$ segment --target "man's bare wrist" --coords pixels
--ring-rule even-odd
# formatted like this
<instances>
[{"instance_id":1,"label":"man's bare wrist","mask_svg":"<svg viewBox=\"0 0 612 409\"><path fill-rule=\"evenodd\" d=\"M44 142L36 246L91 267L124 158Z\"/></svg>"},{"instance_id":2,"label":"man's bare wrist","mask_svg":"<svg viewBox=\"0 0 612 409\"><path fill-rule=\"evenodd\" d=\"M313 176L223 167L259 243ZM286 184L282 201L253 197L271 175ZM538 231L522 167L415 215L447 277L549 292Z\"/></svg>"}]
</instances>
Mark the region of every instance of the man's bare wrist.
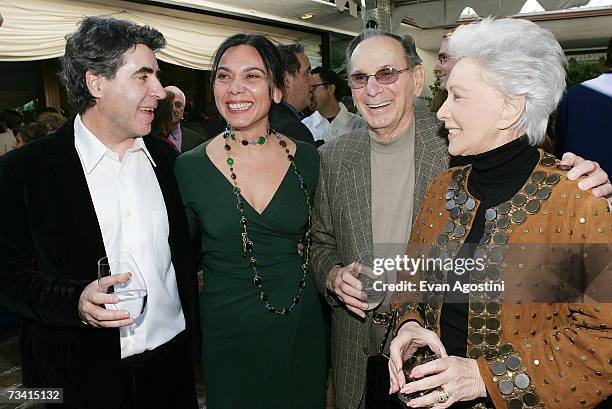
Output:
<instances>
[{"instance_id":1,"label":"man's bare wrist","mask_svg":"<svg viewBox=\"0 0 612 409\"><path fill-rule=\"evenodd\" d=\"M327 276L326 284L326 288L330 291L335 293L334 288L334 283L339 270L343 267L338 263L333 266L331 270Z\"/></svg>"}]
</instances>

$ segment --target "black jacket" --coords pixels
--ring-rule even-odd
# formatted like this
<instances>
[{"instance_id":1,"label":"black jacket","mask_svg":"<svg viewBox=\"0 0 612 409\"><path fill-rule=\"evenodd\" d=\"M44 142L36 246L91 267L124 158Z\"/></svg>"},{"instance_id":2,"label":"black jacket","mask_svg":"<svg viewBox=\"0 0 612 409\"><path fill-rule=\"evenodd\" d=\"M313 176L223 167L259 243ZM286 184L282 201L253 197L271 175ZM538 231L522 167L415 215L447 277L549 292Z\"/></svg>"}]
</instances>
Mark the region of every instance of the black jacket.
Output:
<instances>
[{"instance_id":1,"label":"black jacket","mask_svg":"<svg viewBox=\"0 0 612 409\"><path fill-rule=\"evenodd\" d=\"M182 136L181 152L186 152L195 148L208 139L203 135L202 135L197 132L186 127L182 124L180 124Z\"/></svg>"},{"instance_id":2,"label":"black jacket","mask_svg":"<svg viewBox=\"0 0 612 409\"><path fill-rule=\"evenodd\" d=\"M70 120L56 134L43 138L11 152L0 159L0 214L5 215L0 232L0 304L22 315L20 342L24 385L31 387L64 387L64 403L90 408L115 407L117 397L121 397L120 356L119 329L87 328L78 317L78 300L84 288L97 277L97 260L106 255L101 232L81 164L74 143L74 121ZM144 141L156 164L154 170L164 198L170 227L169 241L179 294L186 322L186 330L196 352L199 329L199 315L197 303L197 278L191 267L193 262L189 244L187 222L178 188L172 169L176 154L167 143L155 137L147 136Z\"/></svg>"},{"instance_id":3,"label":"black jacket","mask_svg":"<svg viewBox=\"0 0 612 409\"><path fill-rule=\"evenodd\" d=\"M309 129L301 121L290 108L282 103L278 104L272 103L269 113L269 120L273 129L284 135L294 139L310 143L315 146L314 139Z\"/></svg>"}]
</instances>

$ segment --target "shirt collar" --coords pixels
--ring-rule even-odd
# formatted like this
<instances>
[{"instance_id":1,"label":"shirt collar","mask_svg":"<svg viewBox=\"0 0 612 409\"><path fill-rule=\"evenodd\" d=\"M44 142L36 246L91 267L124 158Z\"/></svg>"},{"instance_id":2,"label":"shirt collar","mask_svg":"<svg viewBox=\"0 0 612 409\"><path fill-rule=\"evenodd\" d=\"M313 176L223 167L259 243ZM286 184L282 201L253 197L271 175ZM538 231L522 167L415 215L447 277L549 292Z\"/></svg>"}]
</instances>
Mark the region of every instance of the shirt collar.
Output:
<instances>
[{"instance_id":1,"label":"shirt collar","mask_svg":"<svg viewBox=\"0 0 612 409\"><path fill-rule=\"evenodd\" d=\"M93 134L83 123L79 114L75 118L74 127L75 145L86 173L90 174L101 160L107 154L116 155ZM156 164L146 146L142 137L135 138L133 149L132 147L129 151L143 150L151 163L155 168Z\"/></svg>"},{"instance_id":2,"label":"shirt collar","mask_svg":"<svg viewBox=\"0 0 612 409\"><path fill-rule=\"evenodd\" d=\"M179 123L171 130L170 135L174 140L178 140L179 135L183 134Z\"/></svg>"},{"instance_id":3,"label":"shirt collar","mask_svg":"<svg viewBox=\"0 0 612 409\"><path fill-rule=\"evenodd\" d=\"M345 125L348 123L351 118L348 114L348 110L345 105L341 102L339 102L339 107L340 109L336 117L338 121Z\"/></svg>"}]
</instances>

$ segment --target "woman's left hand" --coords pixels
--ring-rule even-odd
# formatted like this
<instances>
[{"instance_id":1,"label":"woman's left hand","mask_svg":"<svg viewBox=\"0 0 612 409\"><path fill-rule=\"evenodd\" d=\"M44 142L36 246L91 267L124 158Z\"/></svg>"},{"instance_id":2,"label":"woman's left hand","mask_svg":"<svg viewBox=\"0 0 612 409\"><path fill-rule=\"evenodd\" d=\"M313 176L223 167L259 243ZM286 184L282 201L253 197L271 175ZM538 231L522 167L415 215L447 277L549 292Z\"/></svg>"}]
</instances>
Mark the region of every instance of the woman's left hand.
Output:
<instances>
[{"instance_id":1,"label":"woman's left hand","mask_svg":"<svg viewBox=\"0 0 612 409\"><path fill-rule=\"evenodd\" d=\"M400 391L407 394L442 386L449 398L444 402L440 402L441 392L436 390L422 397L414 399L407 403L407 407L431 407L435 409L449 408L454 403L460 401L469 401L487 395L485 385L479 371L477 361L473 359L452 356L444 358L440 358L416 367L412 371L410 375L411 379L418 379L408 383Z\"/></svg>"}]
</instances>

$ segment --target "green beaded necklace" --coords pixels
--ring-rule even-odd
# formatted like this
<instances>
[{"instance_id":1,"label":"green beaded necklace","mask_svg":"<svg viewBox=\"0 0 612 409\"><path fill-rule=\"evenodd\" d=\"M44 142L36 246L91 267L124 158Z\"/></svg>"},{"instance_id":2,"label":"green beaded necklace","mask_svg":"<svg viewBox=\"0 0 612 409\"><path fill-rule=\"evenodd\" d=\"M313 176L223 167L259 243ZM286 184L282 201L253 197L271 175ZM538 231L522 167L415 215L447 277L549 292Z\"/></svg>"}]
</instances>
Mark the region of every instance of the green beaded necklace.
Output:
<instances>
[{"instance_id":1,"label":"green beaded necklace","mask_svg":"<svg viewBox=\"0 0 612 409\"><path fill-rule=\"evenodd\" d=\"M308 210L308 221L304 245L302 269L302 276L298 284L297 293L293 299L292 304L287 307L280 309L271 305L268 294L263 287L263 279L259 273L257 260L253 251L253 242L250 240L247 228L248 221L244 213L244 206L237 181L237 177L233 167L235 161L230 155L231 147L229 144L230 140L236 141L235 135L229 124L223 135L225 142L225 149L227 154L227 158L226 162L229 166L230 174L234 187L233 192L236 198L236 204L240 217L240 223L242 226L242 230L243 257L249 259L248 264L253 273L253 283L259 289L260 295L260 301L264 304L264 308L273 314L288 315L295 307L299 302L301 296L306 284L306 275L309 270L309 250L311 242L311 228L312 212L311 199L302 176L294 161L294 156L290 154L286 141L282 139L280 135L269 126L267 136L275 134L278 140L280 147L284 149L293 171L297 178L300 186L304 193ZM258 144L264 144L267 138L262 136L258 138ZM249 144L247 140L241 140L242 145L245 146ZM252 143L256 144L254 140Z\"/></svg>"},{"instance_id":2,"label":"green beaded necklace","mask_svg":"<svg viewBox=\"0 0 612 409\"><path fill-rule=\"evenodd\" d=\"M258 137L259 138L253 139L249 144L249 141L245 139L243 139L239 142L244 146L248 146L250 144L255 145L261 145L265 144L266 141L272 131L272 129L269 125L267 133L264 137L263 135ZM229 136L231 140L236 141L237 139L230 126L228 125L226 128L225 133L229 132Z\"/></svg>"}]
</instances>

